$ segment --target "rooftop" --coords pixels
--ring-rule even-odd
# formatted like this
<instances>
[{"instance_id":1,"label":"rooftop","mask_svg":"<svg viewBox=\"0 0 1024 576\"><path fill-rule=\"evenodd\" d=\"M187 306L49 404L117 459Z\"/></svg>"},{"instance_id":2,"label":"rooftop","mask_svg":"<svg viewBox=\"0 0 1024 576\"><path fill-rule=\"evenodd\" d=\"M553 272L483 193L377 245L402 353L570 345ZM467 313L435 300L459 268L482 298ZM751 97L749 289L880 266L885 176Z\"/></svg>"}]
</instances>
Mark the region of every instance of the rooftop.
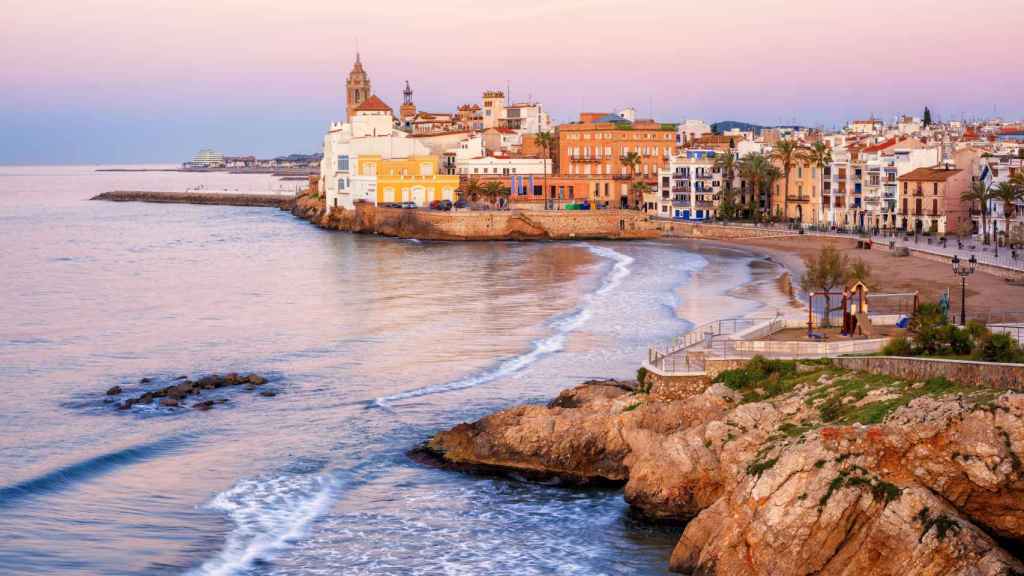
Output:
<instances>
[{"instance_id":1,"label":"rooftop","mask_svg":"<svg viewBox=\"0 0 1024 576\"><path fill-rule=\"evenodd\" d=\"M943 182L963 171L957 168L935 167L919 168L898 178L899 181L937 182Z\"/></svg>"},{"instance_id":2,"label":"rooftop","mask_svg":"<svg viewBox=\"0 0 1024 576\"><path fill-rule=\"evenodd\" d=\"M364 111L383 112L390 112L393 110L376 95L371 95L368 99L355 108L356 112Z\"/></svg>"}]
</instances>

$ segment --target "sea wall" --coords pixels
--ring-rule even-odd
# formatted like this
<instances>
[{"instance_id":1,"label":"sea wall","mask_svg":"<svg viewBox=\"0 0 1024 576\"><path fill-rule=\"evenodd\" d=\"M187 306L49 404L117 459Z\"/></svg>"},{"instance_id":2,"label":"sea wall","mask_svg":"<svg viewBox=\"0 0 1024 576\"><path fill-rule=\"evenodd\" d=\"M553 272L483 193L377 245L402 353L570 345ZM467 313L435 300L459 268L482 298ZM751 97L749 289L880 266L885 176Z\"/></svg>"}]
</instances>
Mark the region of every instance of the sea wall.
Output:
<instances>
[{"instance_id":1,"label":"sea wall","mask_svg":"<svg viewBox=\"0 0 1024 576\"><path fill-rule=\"evenodd\" d=\"M842 357L832 359L835 364L848 369L886 375L897 378L922 381L935 377L944 377L951 381L966 385L1001 389L1024 390L1024 364L1008 364L952 360L878 356L876 357Z\"/></svg>"},{"instance_id":2,"label":"sea wall","mask_svg":"<svg viewBox=\"0 0 1024 576\"><path fill-rule=\"evenodd\" d=\"M193 192L185 193L136 191L110 191L95 196L90 200L100 200L120 202L180 203L185 204L271 207L286 208L291 206L294 200L292 196L273 194L246 194L209 192L197 193Z\"/></svg>"},{"instance_id":3,"label":"sea wall","mask_svg":"<svg viewBox=\"0 0 1024 576\"><path fill-rule=\"evenodd\" d=\"M657 221L655 224L663 235L672 237L691 238L713 240L731 240L753 238L761 238L795 236L795 232L768 228L760 228L748 226L735 226L715 224L672 221Z\"/></svg>"},{"instance_id":4,"label":"sea wall","mask_svg":"<svg viewBox=\"0 0 1024 576\"><path fill-rule=\"evenodd\" d=\"M531 212L511 211L467 211L447 212L416 209L385 208L367 204L359 204L352 210L336 208L328 212L321 201L306 195L296 200L292 213L324 228L395 237L428 240L522 240L627 239L655 238L660 234L637 212L616 210Z\"/></svg>"}]
</instances>

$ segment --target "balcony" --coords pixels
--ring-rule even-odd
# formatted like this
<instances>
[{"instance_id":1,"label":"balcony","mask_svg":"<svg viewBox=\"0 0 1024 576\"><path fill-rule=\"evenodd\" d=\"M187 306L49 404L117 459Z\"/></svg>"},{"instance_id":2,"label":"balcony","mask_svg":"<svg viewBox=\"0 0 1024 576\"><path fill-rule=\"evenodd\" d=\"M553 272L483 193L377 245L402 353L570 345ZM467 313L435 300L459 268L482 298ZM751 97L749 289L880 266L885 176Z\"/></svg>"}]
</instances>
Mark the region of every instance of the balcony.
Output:
<instances>
[{"instance_id":1,"label":"balcony","mask_svg":"<svg viewBox=\"0 0 1024 576\"><path fill-rule=\"evenodd\" d=\"M799 202L801 203L806 202L810 202L811 200L810 196L804 195L794 195L790 194L786 196L786 200L792 202Z\"/></svg>"}]
</instances>

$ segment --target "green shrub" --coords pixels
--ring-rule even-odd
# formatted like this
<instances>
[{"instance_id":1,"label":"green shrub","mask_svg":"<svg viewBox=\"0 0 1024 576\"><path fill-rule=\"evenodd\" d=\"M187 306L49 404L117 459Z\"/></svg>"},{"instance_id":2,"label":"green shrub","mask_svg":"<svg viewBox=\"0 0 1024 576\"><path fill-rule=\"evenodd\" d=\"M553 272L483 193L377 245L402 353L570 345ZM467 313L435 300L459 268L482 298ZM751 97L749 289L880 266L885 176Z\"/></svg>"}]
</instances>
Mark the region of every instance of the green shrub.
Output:
<instances>
[{"instance_id":1,"label":"green shrub","mask_svg":"<svg viewBox=\"0 0 1024 576\"><path fill-rule=\"evenodd\" d=\"M939 354L944 352L948 332L944 329L950 322L938 304L926 303L919 306L908 326L916 351L922 354Z\"/></svg>"},{"instance_id":2,"label":"green shrub","mask_svg":"<svg viewBox=\"0 0 1024 576\"><path fill-rule=\"evenodd\" d=\"M957 355L970 355L975 345L967 330L963 330L953 325L946 325L942 331L943 346L947 348L950 353Z\"/></svg>"},{"instance_id":3,"label":"green shrub","mask_svg":"<svg viewBox=\"0 0 1024 576\"><path fill-rule=\"evenodd\" d=\"M755 356L742 368L724 371L715 378L715 382L722 383L734 390L748 390L759 387L763 388L767 397L778 395L787 391L789 383L782 380L796 372L796 365L795 361L773 360L767 359L762 356Z\"/></svg>"},{"instance_id":4,"label":"green shrub","mask_svg":"<svg viewBox=\"0 0 1024 576\"><path fill-rule=\"evenodd\" d=\"M991 333L983 322L976 320L969 320L964 329L973 341L976 343L980 342L989 336Z\"/></svg>"},{"instance_id":5,"label":"green shrub","mask_svg":"<svg viewBox=\"0 0 1024 576\"><path fill-rule=\"evenodd\" d=\"M883 349L882 354L890 356L913 356L913 349L910 340L903 336L896 336L890 340Z\"/></svg>"},{"instance_id":6,"label":"green shrub","mask_svg":"<svg viewBox=\"0 0 1024 576\"><path fill-rule=\"evenodd\" d=\"M999 333L995 334L990 334L979 343L974 352L974 358L978 360L993 362L1024 362L1024 353L1019 345L1014 338L1007 334Z\"/></svg>"}]
</instances>

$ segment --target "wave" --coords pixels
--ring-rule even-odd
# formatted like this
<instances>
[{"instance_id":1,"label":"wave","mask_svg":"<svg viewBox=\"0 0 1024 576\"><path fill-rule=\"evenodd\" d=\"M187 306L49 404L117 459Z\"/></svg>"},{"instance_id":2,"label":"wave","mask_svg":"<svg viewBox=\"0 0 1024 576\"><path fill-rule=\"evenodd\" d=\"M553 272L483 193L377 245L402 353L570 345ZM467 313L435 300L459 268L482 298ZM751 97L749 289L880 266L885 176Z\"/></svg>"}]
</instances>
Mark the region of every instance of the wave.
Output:
<instances>
[{"instance_id":1,"label":"wave","mask_svg":"<svg viewBox=\"0 0 1024 576\"><path fill-rule=\"evenodd\" d=\"M33 478L0 489L0 509L13 505L23 499L46 493L59 491L77 483L82 482L106 473L119 467L136 463L161 453L181 447L183 436L165 438L154 442L129 447L113 452L101 455L51 471Z\"/></svg>"},{"instance_id":2,"label":"wave","mask_svg":"<svg viewBox=\"0 0 1024 576\"><path fill-rule=\"evenodd\" d=\"M332 500L333 482L327 475L299 475L289 474L266 479L242 481L227 491L219 494L208 504L208 508L225 512L235 524L235 529L230 532L221 553L188 573L195 576L229 576L249 569L259 562L265 561L304 535L312 521L325 512Z\"/></svg>"},{"instance_id":3,"label":"wave","mask_svg":"<svg viewBox=\"0 0 1024 576\"><path fill-rule=\"evenodd\" d=\"M614 264L604 277L599 287L594 291L585 295L580 306L570 313L551 322L554 333L543 338L534 340L529 351L523 354L506 359L493 368L452 382L424 387L378 398L371 402L371 406L390 410L390 403L420 397L475 387L512 375L531 365L543 357L562 350L570 333L582 327L593 315L593 306L595 298L606 295L616 289L631 273L631 268L634 258L606 247L581 244L596 255L611 260Z\"/></svg>"}]
</instances>

